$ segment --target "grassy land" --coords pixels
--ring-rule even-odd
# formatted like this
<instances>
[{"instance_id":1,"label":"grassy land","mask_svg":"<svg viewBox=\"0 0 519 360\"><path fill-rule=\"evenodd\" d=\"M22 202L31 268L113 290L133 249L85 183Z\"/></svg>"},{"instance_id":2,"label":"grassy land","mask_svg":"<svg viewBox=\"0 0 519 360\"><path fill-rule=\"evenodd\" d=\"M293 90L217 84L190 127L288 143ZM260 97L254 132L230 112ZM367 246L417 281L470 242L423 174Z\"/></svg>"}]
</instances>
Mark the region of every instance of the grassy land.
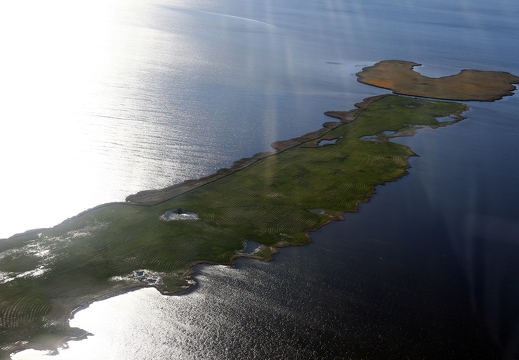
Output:
<instances>
[{"instance_id":1,"label":"grassy land","mask_svg":"<svg viewBox=\"0 0 519 360\"><path fill-rule=\"evenodd\" d=\"M139 206L122 203L104 205L72 218L53 228L0 241L0 358L18 348L50 348L69 336L81 336L83 331L68 328L68 319L73 309L101 297L138 286L153 285L164 293L172 293L185 289L187 276L192 265L198 262L229 264L248 239L263 244L256 256L268 259L278 246L305 244L308 240L307 233L333 220L339 219L342 212L355 210L357 204L368 199L376 185L399 178L406 173L407 158L413 154L409 148L389 141L383 131L405 131L417 125L444 126L434 118L460 113L466 109L465 105L453 102L429 101L399 96L387 96L374 101L352 123L334 125L317 140L306 142L259 160L240 170L153 206ZM167 211L179 208L198 214L200 220L164 221L158 218ZM318 146L319 140L338 139L334 145ZM365 136L378 136L373 140L360 140Z\"/></svg>"},{"instance_id":2,"label":"grassy land","mask_svg":"<svg viewBox=\"0 0 519 360\"><path fill-rule=\"evenodd\" d=\"M357 74L359 82L392 90L396 94L402 94L432 98L465 101L492 101L500 99L504 96L510 96L515 88L514 84L519 83L519 77L509 73L496 71L462 70L459 74L437 78L425 77L412 69L419 64L413 62L397 60L386 60L364 68Z\"/></svg>"}]
</instances>

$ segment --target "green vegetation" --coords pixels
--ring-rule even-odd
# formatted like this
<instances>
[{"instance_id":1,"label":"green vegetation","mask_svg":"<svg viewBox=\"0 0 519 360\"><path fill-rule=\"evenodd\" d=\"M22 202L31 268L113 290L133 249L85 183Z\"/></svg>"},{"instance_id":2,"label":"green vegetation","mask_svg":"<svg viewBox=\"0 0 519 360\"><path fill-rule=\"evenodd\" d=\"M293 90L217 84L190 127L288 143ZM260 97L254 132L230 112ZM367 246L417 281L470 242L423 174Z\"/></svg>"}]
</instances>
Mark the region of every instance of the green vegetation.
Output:
<instances>
[{"instance_id":1,"label":"green vegetation","mask_svg":"<svg viewBox=\"0 0 519 360\"><path fill-rule=\"evenodd\" d=\"M68 328L68 318L75 308L105 296L139 286L154 286L164 293L174 293L186 288L190 267L197 262L230 264L247 239L264 245L254 256L268 259L278 246L305 244L308 240L307 233L333 220L339 219L342 212L355 210L358 203L367 201L375 186L404 176L407 166L407 158L413 154L408 147L387 141L384 131L408 131L417 126L444 126L434 118L457 114L452 122L462 119L459 114L466 109L465 105L452 102L423 100L400 96L387 96L375 99L353 122L329 124L320 137L258 160L240 170L153 206L142 206L120 203L104 205L83 213L53 228L11 238L0 242L0 357L20 348L52 348L70 336L82 336L83 331ZM159 219L166 211L178 209L198 214L199 220L180 220L166 221ZM337 139L335 144L319 146L319 141ZM371 140L361 140L365 136L376 136Z\"/></svg>"}]
</instances>

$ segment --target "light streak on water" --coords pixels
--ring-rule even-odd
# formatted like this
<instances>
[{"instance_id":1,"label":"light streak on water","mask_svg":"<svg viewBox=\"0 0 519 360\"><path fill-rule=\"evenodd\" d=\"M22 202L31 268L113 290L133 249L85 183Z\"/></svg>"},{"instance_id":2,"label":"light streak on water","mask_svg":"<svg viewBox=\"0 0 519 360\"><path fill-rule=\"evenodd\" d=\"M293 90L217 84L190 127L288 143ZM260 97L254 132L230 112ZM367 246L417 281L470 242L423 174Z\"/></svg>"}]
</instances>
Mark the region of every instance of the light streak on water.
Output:
<instances>
[{"instance_id":1,"label":"light streak on water","mask_svg":"<svg viewBox=\"0 0 519 360\"><path fill-rule=\"evenodd\" d=\"M0 238L33 228L51 226L88 208L111 201L123 201L127 195L141 190L159 188L212 173L240 158L270 149L271 141L298 136L319 127L325 119L321 112L343 105L348 92L359 86L351 76L355 70L353 61L342 62L343 67L326 64L338 56L317 50L302 57L297 53L306 50L298 32L298 40L293 45L283 23L267 24L270 9L259 6L260 12L245 16L220 14L202 4L178 1L157 3L153 1L51 1L3 2L0 8L0 37L3 55L0 61L2 104L0 108L0 146L3 195ZM346 73L351 86L331 81ZM311 41L321 47L319 37L312 37ZM363 95L353 94L356 102Z\"/></svg>"},{"instance_id":2,"label":"light streak on water","mask_svg":"<svg viewBox=\"0 0 519 360\"><path fill-rule=\"evenodd\" d=\"M239 158L269 149L269 142L292 137L317 129L326 119L321 113L328 110L345 110L363 98L382 91L356 83L355 72L381 59L402 59L424 63L423 73L430 76L450 75L466 68L519 72L516 41L518 8L515 2L466 1L458 3L446 1L388 3L384 0L306 2L287 0L272 2L210 0L49 2L5 2L0 5L1 74L0 141L2 200L0 238L29 228L52 225L87 208L109 201L119 201L132 192L166 185L213 172ZM422 157L414 159L410 177L380 188L372 201L347 220L315 234L316 242L306 247L282 250L274 262L235 267L203 267L197 277L200 285L183 297L163 297L152 289L141 290L93 304L90 308L79 312L71 323L95 334L87 340L74 342L55 359L110 358L267 358L271 355L308 358L326 357L336 344L355 344L351 351L382 351L424 349L422 355L441 350L438 346L461 336L455 349L470 350L483 339L468 320L471 310L464 297L487 301L479 307L487 316L486 323L497 339L503 319L500 304L516 299L506 277L517 273L507 254L514 254L517 225L515 220L517 191L517 95L492 105L471 104L468 121L406 139ZM16 359L40 356L33 351L17 354ZM498 264L504 257L508 267L477 267L486 264ZM507 249L506 254L486 250L499 247ZM461 278L469 280L469 291L465 292ZM357 222L366 224L352 231Z\"/></svg>"},{"instance_id":3,"label":"light streak on water","mask_svg":"<svg viewBox=\"0 0 519 360\"><path fill-rule=\"evenodd\" d=\"M187 114L190 100L170 101L171 97L183 91L182 86L191 75L188 63L197 57L197 49L187 37L155 29L138 13L149 11L145 3L120 1L50 1L9 2L0 5L3 55L0 61L2 95L0 141L2 176L3 204L0 208L0 216L3 220L0 236L6 236L32 228L51 226L90 207L110 201L123 201L126 196L139 190L162 187L210 172L206 165L216 157L196 141L197 134L186 127L194 115ZM156 77L159 72L180 84L170 95Z\"/></svg>"}]
</instances>

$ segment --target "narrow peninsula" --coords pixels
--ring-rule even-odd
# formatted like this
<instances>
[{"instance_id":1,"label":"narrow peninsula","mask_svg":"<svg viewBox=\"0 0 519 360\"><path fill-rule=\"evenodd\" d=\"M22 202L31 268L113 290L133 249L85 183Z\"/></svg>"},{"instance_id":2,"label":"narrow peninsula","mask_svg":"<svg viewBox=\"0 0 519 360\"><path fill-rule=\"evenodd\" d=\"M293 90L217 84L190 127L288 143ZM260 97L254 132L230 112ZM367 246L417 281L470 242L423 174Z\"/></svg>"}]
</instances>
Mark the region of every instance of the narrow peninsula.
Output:
<instances>
[{"instance_id":1,"label":"narrow peninsula","mask_svg":"<svg viewBox=\"0 0 519 360\"><path fill-rule=\"evenodd\" d=\"M388 140L393 137L412 134L417 127L441 127L463 120L462 113L469 107L457 102L425 99L432 98L491 101L510 94L518 78L506 73L482 72L469 72L487 80L477 84L465 84L466 75L450 78L447 85L436 85L438 81L420 79L412 69L415 63L386 61L364 69L358 74L359 81L393 89L397 93L417 96L382 95L366 99L351 111L331 111L326 114L338 120L326 122L321 129L297 138L273 143L275 152L262 153L236 162L233 166L201 179L187 181L162 190L145 191L128 197L126 203L105 204L84 212L52 228L28 232L0 241L0 358L9 358L10 353L27 348L54 349L69 339L87 336L86 331L69 327L69 316L77 309L99 299L140 287L153 286L164 294L175 294L191 286L191 267L198 263L231 264L238 255L268 260L279 247L304 244L309 241L308 233L332 221L341 219L341 213L355 211L358 204L367 201L377 185L396 180L406 174L408 158L415 154L407 147ZM242 252L246 241L253 241L260 244L251 254Z\"/></svg>"}]
</instances>

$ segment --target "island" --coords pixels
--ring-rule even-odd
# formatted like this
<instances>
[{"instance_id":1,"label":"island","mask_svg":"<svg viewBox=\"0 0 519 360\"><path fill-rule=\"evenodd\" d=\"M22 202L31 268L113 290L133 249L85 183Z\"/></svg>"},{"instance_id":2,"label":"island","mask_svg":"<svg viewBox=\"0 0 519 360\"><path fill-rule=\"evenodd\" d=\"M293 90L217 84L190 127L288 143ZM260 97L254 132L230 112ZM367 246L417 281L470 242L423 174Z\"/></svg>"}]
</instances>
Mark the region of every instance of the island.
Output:
<instances>
[{"instance_id":1,"label":"island","mask_svg":"<svg viewBox=\"0 0 519 360\"><path fill-rule=\"evenodd\" d=\"M52 228L29 231L0 241L0 358L9 358L10 354L27 348L54 349L71 339L88 336L86 331L68 326L71 314L94 301L142 287L154 287L165 295L181 293L192 285L191 268L198 263L231 264L238 257L269 259L281 247L306 244L309 240L309 233L332 221L341 220L341 213L356 211L358 204L369 200L376 186L399 179L406 174L409 157L415 155L409 147L389 141L393 137L413 135L417 128L446 126L462 120L467 105L453 101L458 99L488 101L512 94L513 84L519 82L517 76L500 72L479 72L483 78L500 80L478 84L463 85L467 77L449 77L422 81L418 92L416 84L418 78L412 68L418 64L402 61L385 61L363 69L358 75L359 81L391 89L399 94L375 96L364 100L349 111L332 111L325 113L336 120L324 123L321 129L290 140L274 142L274 150L237 161L229 168L200 179L187 181L164 189L145 191L129 196L124 203L103 204L64 221ZM260 244L251 251L243 251L248 241Z\"/></svg>"},{"instance_id":2,"label":"island","mask_svg":"<svg viewBox=\"0 0 519 360\"><path fill-rule=\"evenodd\" d=\"M515 88L514 84L519 83L519 77L506 72L471 70L462 70L459 74L437 78L432 78L424 76L412 69L417 66L422 65L414 62L395 60L385 60L364 68L357 74L359 82L391 90L396 94L400 94L430 98L464 101L494 101L510 95Z\"/></svg>"}]
</instances>

